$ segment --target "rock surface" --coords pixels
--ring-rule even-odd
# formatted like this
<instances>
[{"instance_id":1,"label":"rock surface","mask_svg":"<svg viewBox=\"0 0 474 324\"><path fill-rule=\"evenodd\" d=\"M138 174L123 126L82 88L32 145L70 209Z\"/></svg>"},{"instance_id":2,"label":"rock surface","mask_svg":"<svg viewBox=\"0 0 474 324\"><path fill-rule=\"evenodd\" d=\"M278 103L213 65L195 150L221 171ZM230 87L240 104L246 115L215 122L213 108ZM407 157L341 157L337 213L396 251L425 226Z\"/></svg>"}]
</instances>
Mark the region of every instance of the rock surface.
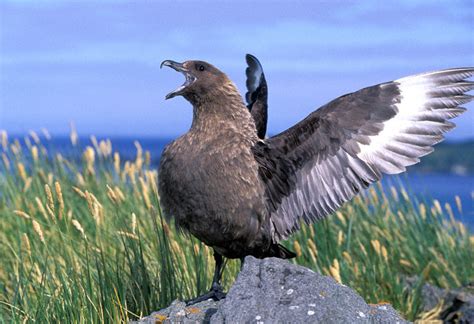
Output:
<instances>
[{"instance_id":1,"label":"rock surface","mask_svg":"<svg viewBox=\"0 0 474 324\"><path fill-rule=\"evenodd\" d=\"M276 258L270 258L259 260L252 257L247 257L243 268L236 281L229 291L227 297L221 302L206 301L187 308L183 302L175 301L169 307L140 320L141 323L224 323L275 323L279 322L302 323L406 323L389 304L369 305L354 291L348 287L339 284L330 277L323 276L304 267L298 266Z\"/></svg>"},{"instance_id":2,"label":"rock surface","mask_svg":"<svg viewBox=\"0 0 474 324\"><path fill-rule=\"evenodd\" d=\"M428 312L437 307L442 301L442 306L439 310L439 314L438 319L444 322L474 323L474 287L472 284L456 289L444 289L425 283L421 288L421 294L423 302L423 311ZM407 278L407 286L411 289L415 289L416 285L420 278L416 277Z\"/></svg>"}]
</instances>

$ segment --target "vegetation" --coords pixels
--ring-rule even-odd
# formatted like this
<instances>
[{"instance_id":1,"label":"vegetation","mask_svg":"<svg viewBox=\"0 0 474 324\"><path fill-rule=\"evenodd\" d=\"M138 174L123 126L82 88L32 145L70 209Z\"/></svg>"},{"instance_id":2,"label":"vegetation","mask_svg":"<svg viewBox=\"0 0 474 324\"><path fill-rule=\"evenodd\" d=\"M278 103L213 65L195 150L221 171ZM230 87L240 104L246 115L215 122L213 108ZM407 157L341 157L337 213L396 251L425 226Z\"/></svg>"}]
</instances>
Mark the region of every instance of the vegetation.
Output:
<instances>
[{"instance_id":1,"label":"vegetation","mask_svg":"<svg viewBox=\"0 0 474 324\"><path fill-rule=\"evenodd\" d=\"M151 156L136 143L137 155L133 161L121 161L118 153L114 153L110 142L93 140L91 146L81 148L77 143L77 137L72 136L71 151L82 155L82 164L73 163L65 157L48 152L38 136L32 132L23 149L18 140L8 141L5 133L0 133L1 156L0 169L0 322L126 322L168 305L174 298L189 298L206 291L211 281L213 261L210 249L194 239L175 232L173 224L167 224L162 217L156 185L158 175L150 165ZM299 254L294 261L329 276L355 289L370 303L389 302L408 319L420 318L420 291L406 289L404 277L419 276L418 288L426 281L441 287L458 287L474 279L474 238L462 224L454 220L450 205L440 206L438 201L411 201L405 191L393 188L385 193L381 187L376 187L358 197L330 218L311 226L303 226L302 230L285 243ZM223 279L227 288L233 282L240 266L238 261L229 260ZM457 208L462 210L461 201L457 199Z\"/></svg>"}]
</instances>

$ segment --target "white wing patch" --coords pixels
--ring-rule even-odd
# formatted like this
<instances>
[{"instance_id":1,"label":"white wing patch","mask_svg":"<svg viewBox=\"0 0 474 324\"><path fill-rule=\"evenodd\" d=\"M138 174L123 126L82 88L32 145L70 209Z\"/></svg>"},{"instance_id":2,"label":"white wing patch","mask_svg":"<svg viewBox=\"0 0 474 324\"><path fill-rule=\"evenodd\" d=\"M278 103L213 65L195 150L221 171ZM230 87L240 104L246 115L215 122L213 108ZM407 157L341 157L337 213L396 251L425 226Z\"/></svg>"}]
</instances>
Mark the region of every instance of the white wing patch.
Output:
<instances>
[{"instance_id":1,"label":"white wing patch","mask_svg":"<svg viewBox=\"0 0 474 324\"><path fill-rule=\"evenodd\" d=\"M427 154L434 150L430 147L443 139L442 134L456 126L447 120L460 115L465 109L457 105L470 101L472 97L463 93L473 88L473 84L468 82L458 82L473 74L463 70L446 70L406 77L394 81L398 86L400 94L395 103L397 111L395 116L383 123L383 129L379 134L369 137L371 143L365 144L359 144L360 151L357 155L360 159L376 167L384 173L393 174L405 171L405 167L419 162L419 157Z\"/></svg>"}]
</instances>

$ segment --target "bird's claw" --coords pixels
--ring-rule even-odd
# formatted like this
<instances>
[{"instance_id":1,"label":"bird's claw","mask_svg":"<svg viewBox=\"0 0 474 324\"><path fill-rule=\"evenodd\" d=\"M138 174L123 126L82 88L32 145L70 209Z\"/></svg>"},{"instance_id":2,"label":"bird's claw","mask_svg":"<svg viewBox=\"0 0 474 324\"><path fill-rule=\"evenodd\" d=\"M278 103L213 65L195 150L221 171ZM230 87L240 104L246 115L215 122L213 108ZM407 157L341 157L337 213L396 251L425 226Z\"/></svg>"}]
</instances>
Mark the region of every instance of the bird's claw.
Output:
<instances>
[{"instance_id":1,"label":"bird's claw","mask_svg":"<svg viewBox=\"0 0 474 324\"><path fill-rule=\"evenodd\" d=\"M202 295L192 299L185 301L186 305L187 306L188 306L204 301L211 299L216 300L214 301L219 301L225 298L226 296L226 292L225 294L221 285L214 282L210 291Z\"/></svg>"}]
</instances>

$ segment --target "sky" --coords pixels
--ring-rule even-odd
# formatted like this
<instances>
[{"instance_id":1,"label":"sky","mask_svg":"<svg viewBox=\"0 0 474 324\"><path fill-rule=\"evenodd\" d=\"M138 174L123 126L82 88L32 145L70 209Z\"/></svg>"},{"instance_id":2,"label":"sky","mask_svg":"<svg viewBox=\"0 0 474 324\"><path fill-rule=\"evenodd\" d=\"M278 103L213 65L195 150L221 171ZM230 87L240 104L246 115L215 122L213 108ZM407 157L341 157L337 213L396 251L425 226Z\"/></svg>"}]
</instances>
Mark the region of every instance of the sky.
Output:
<instances>
[{"instance_id":1,"label":"sky","mask_svg":"<svg viewBox=\"0 0 474 324\"><path fill-rule=\"evenodd\" d=\"M163 96L184 82L183 76L169 69L159 70L160 62L168 58L177 61L200 59L212 63L228 74L244 95L245 91L245 53L255 54L262 63L269 89L269 134L275 134L288 128L322 105L339 96L372 85L417 73L452 67L474 66L474 1L291 1L286 2L252 1L113 1L109 0L81 1L0 0L0 128L16 134L47 128L51 134L68 134L71 121L81 135L149 137L173 137L186 132L191 123L192 111L190 104L180 97L165 101ZM474 107L473 103L466 105L469 111L455 120L458 127L446 136L452 140L474 138Z\"/></svg>"}]
</instances>

